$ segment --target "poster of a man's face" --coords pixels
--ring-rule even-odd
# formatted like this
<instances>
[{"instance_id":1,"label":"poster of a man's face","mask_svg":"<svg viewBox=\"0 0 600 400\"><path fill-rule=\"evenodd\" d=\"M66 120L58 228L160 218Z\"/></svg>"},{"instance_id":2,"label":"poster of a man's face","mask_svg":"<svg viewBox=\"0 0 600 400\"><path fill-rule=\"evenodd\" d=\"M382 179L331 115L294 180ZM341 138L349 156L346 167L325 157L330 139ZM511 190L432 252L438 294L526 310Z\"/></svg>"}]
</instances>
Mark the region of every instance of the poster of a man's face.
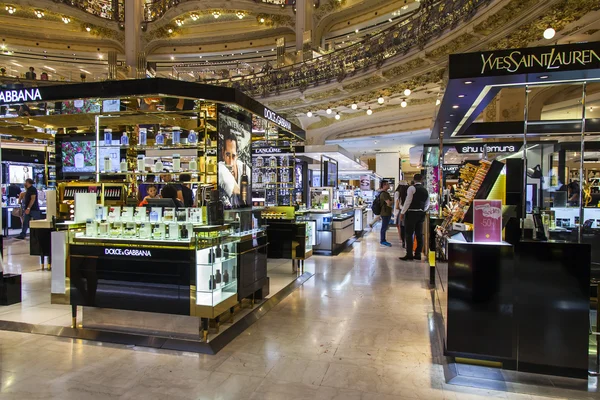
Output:
<instances>
[{"instance_id":1,"label":"poster of a man's face","mask_svg":"<svg viewBox=\"0 0 600 400\"><path fill-rule=\"evenodd\" d=\"M237 208L251 205L251 120L251 116L248 112L219 104L218 109L218 130L219 134L218 165L218 181L220 196L226 208Z\"/></svg>"}]
</instances>

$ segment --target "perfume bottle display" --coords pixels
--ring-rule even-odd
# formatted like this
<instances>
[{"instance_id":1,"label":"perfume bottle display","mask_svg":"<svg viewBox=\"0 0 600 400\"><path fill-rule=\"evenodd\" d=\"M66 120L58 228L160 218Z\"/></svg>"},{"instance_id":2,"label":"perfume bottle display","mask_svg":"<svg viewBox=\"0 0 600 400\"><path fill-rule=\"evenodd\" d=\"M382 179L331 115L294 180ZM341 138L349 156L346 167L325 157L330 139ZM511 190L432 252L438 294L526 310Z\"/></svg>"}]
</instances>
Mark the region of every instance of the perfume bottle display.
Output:
<instances>
[{"instance_id":1,"label":"perfume bottle display","mask_svg":"<svg viewBox=\"0 0 600 400\"><path fill-rule=\"evenodd\" d=\"M129 137L128 137L126 132L123 132L123 133L120 139L120 144L123 146L129 145Z\"/></svg>"},{"instance_id":2,"label":"perfume bottle display","mask_svg":"<svg viewBox=\"0 0 600 400\"><path fill-rule=\"evenodd\" d=\"M164 145L165 143L165 136L161 129L159 132L156 136L155 139L155 144L158 145Z\"/></svg>"},{"instance_id":3,"label":"perfume bottle display","mask_svg":"<svg viewBox=\"0 0 600 400\"><path fill-rule=\"evenodd\" d=\"M225 284L229 283L229 275L228 270L224 270L223 277L223 283Z\"/></svg>"}]
</instances>

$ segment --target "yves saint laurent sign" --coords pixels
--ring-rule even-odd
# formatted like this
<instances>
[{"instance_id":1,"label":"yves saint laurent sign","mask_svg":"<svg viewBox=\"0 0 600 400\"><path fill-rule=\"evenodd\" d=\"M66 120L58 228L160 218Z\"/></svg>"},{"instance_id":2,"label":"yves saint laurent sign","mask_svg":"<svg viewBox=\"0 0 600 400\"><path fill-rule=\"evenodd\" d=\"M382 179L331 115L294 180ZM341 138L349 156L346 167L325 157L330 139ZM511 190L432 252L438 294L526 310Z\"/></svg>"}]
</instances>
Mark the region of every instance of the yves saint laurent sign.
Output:
<instances>
[{"instance_id":1,"label":"yves saint laurent sign","mask_svg":"<svg viewBox=\"0 0 600 400\"><path fill-rule=\"evenodd\" d=\"M13 103L42 100L42 97L38 88L32 88L32 89L8 90L0 91L0 103L4 104Z\"/></svg>"},{"instance_id":2,"label":"yves saint laurent sign","mask_svg":"<svg viewBox=\"0 0 600 400\"><path fill-rule=\"evenodd\" d=\"M534 73L547 74L552 72L594 69L600 68L600 42L595 42L545 47L529 48L477 53L456 54L450 56L450 78L474 78L484 76L508 75L526 73Z\"/></svg>"},{"instance_id":3,"label":"yves saint laurent sign","mask_svg":"<svg viewBox=\"0 0 600 400\"><path fill-rule=\"evenodd\" d=\"M264 108L264 117L274 123L286 129L291 130L291 122L288 121L273 111L266 108Z\"/></svg>"},{"instance_id":4,"label":"yves saint laurent sign","mask_svg":"<svg viewBox=\"0 0 600 400\"><path fill-rule=\"evenodd\" d=\"M480 144L474 143L472 144L463 144L455 145L456 151L461 154L482 154L486 152L489 153L512 153L516 152L520 149L521 145L520 143L498 143Z\"/></svg>"}]
</instances>

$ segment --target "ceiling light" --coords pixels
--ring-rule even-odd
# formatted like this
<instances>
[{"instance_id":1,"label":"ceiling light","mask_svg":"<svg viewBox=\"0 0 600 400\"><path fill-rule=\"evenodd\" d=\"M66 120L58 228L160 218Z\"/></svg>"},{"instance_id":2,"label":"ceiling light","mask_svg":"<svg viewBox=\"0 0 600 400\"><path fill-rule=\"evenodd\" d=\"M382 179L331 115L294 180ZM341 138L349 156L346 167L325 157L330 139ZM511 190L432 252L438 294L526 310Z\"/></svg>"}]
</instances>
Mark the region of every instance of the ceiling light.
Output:
<instances>
[{"instance_id":1,"label":"ceiling light","mask_svg":"<svg viewBox=\"0 0 600 400\"><path fill-rule=\"evenodd\" d=\"M440 99L436 99L436 106L440 105L441 104L441 100Z\"/></svg>"},{"instance_id":2,"label":"ceiling light","mask_svg":"<svg viewBox=\"0 0 600 400\"><path fill-rule=\"evenodd\" d=\"M88 24L85 28L87 32L90 32L91 30L91 28Z\"/></svg>"},{"instance_id":3,"label":"ceiling light","mask_svg":"<svg viewBox=\"0 0 600 400\"><path fill-rule=\"evenodd\" d=\"M351 106L352 109L355 110L357 109L357 105L356 103L352 103Z\"/></svg>"},{"instance_id":4,"label":"ceiling light","mask_svg":"<svg viewBox=\"0 0 600 400\"><path fill-rule=\"evenodd\" d=\"M310 111L308 111L306 115L308 116L306 117L310 117L309 118L313 116L313 113Z\"/></svg>"},{"instance_id":5,"label":"ceiling light","mask_svg":"<svg viewBox=\"0 0 600 400\"><path fill-rule=\"evenodd\" d=\"M265 19L261 17L259 20L259 22L262 23L260 24L265 23Z\"/></svg>"},{"instance_id":6,"label":"ceiling light","mask_svg":"<svg viewBox=\"0 0 600 400\"><path fill-rule=\"evenodd\" d=\"M338 120L341 118L341 117L339 113L340 112L336 112L335 119Z\"/></svg>"},{"instance_id":7,"label":"ceiling light","mask_svg":"<svg viewBox=\"0 0 600 400\"><path fill-rule=\"evenodd\" d=\"M402 108L405 108L407 105L407 103L405 99L403 99L400 105L401 105Z\"/></svg>"},{"instance_id":8,"label":"ceiling light","mask_svg":"<svg viewBox=\"0 0 600 400\"><path fill-rule=\"evenodd\" d=\"M245 13L240 11L239 10L236 14L239 19L243 19L245 15Z\"/></svg>"},{"instance_id":9,"label":"ceiling light","mask_svg":"<svg viewBox=\"0 0 600 400\"><path fill-rule=\"evenodd\" d=\"M387 21L392 22L393 22L392 18L391 18Z\"/></svg>"},{"instance_id":10,"label":"ceiling light","mask_svg":"<svg viewBox=\"0 0 600 400\"><path fill-rule=\"evenodd\" d=\"M553 39L556 33L556 31L551 27L549 27L544 31L543 36L544 38L548 40Z\"/></svg>"},{"instance_id":11,"label":"ceiling light","mask_svg":"<svg viewBox=\"0 0 600 400\"><path fill-rule=\"evenodd\" d=\"M172 54L170 57L171 60L175 60L175 58Z\"/></svg>"},{"instance_id":12,"label":"ceiling light","mask_svg":"<svg viewBox=\"0 0 600 400\"><path fill-rule=\"evenodd\" d=\"M458 94L458 98L463 98L466 96L464 94L460 94L459 96Z\"/></svg>"},{"instance_id":13,"label":"ceiling light","mask_svg":"<svg viewBox=\"0 0 600 400\"><path fill-rule=\"evenodd\" d=\"M102 54L98 54L98 58L101 59L103 59L103 55Z\"/></svg>"},{"instance_id":14,"label":"ceiling light","mask_svg":"<svg viewBox=\"0 0 600 400\"><path fill-rule=\"evenodd\" d=\"M197 21L199 19L199 15L196 13L192 13L190 16L193 21Z\"/></svg>"},{"instance_id":15,"label":"ceiling light","mask_svg":"<svg viewBox=\"0 0 600 400\"><path fill-rule=\"evenodd\" d=\"M181 27L184 23L185 22L181 19L176 19L175 22L177 25L177 26Z\"/></svg>"},{"instance_id":16,"label":"ceiling light","mask_svg":"<svg viewBox=\"0 0 600 400\"><path fill-rule=\"evenodd\" d=\"M16 7L15 7L11 5L7 5L5 8L6 11L10 14L14 14L16 11Z\"/></svg>"},{"instance_id":17,"label":"ceiling light","mask_svg":"<svg viewBox=\"0 0 600 400\"><path fill-rule=\"evenodd\" d=\"M371 115L373 112L371 108L369 107L366 112L368 114L366 115Z\"/></svg>"},{"instance_id":18,"label":"ceiling light","mask_svg":"<svg viewBox=\"0 0 600 400\"><path fill-rule=\"evenodd\" d=\"M62 20L65 24L67 24L71 22L71 19L69 17L65 16L64 17L63 15Z\"/></svg>"},{"instance_id":19,"label":"ceiling light","mask_svg":"<svg viewBox=\"0 0 600 400\"><path fill-rule=\"evenodd\" d=\"M173 29L172 28L168 28L167 32L170 34L173 33Z\"/></svg>"},{"instance_id":20,"label":"ceiling light","mask_svg":"<svg viewBox=\"0 0 600 400\"><path fill-rule=\"evenodd\" d=\"M359 31L359 29L355 29L355 33L358 33Z\"/></svg>"},{"instance_id":21,"label":"ceiling light","mask_svg":"<svg viewBox=\"0 0 600 400\"><path fill-rule=\"evenodd\" d=\"M34 10L34 14L35 14L37 18L43 18L44 16L44 12L41 10Z\"/></svg>"},{"instance_id":22,"label":"ceiling light","mask_svg":"<svg viewBox=\"0 0 600 400\"><path fill-rule=\"evenodd\" d=\"M215 19L218 19L220 17L221 13L218 11L214 11L212 14Z\"/></svg>"},{"instance_id":23,"label":"ceiling light","mask_svg":"<svg viewBox=\"0 0 600 400\"><path fill-rule=\"evenodd\" d=\"M412 93L410 89L408 89L408 88L404 90L404 95L408 97Z\"/></svg>"},{"instance_id":24,"label":"ceiling light","mask_svg":"<svg viewBox=\"0 0 600 400\"><path fill-rule=\"evenodd\" d=\"M377 101L378 101L379 104L383 104L385 100L382 96L380 96Z\"/></svg>"},{"instance_id":25,"label":"ceiling light","mask_svg":"<svg viewBox=\"0 0 600 400\"><path fill-rule=\"evenodd\" d=\"M453 107L453 109L457 109L460 107L457 105L453 105L452 109Z\"/></svg>"},{"instance_id":26,"label":"ceiling light","mask_svg":"<svg viewBox=\"0 0 600 400\"><path fill-rule=\"evenodd\" d=\"M331 114L332 112L331 108L327 108L326 112L327 114Z\"/></svg>"},{"instance_id":27,"label":"ceiling light","mask_svg":"<svg viewBox=\"0 0 600 400\"><path fill-rule=\"evenodd\" d=\"M538 78L542 79L546 79L550 76L546 75L542 75L544 76L541 76Z\"/></svg>"},{"instance_id":28,"label":"ceiling light","mask_svg":"<svg viewBox=\"0 0 600 400\"><path fill-rule=\"evenodd\" d=\"M465 85L469 85L473 83L472 81L465 81L464 83Z\"/></svg>"}]
</instances>

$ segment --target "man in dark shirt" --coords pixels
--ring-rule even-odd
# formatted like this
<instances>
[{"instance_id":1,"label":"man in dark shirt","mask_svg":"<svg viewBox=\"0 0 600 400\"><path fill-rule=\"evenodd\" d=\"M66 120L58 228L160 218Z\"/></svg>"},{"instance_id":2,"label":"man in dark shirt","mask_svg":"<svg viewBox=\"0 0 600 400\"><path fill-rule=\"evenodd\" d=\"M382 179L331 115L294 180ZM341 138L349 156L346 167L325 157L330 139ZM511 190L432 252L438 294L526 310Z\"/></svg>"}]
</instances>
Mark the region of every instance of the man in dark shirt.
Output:
<instances>
[{"instance_id":1,"label":"man in dark shirt","mask_svg":"<svg viewBox=\"0 0 600 400\"><path fill-rule=\"evenodd\" d=\"M194 198L192 189L189 188L189 182L191 182L192 178L190 174L185 173L179 176L181 191L182 191L184 207L193 207L194 203Z\"/></svg>"},{"instance_id":2,"label":"man in dark shirt","mask_svg":"<svg viewBox=\"0 0 600 400\"><path fill-rule=\"evenodd\" d=\"M414 176L414 184L407 190L407 197L400 214L400 219L404 221L405 226L406 248L406 255L399 258L404 261L421 260L421 255L423 248L423 224L425 220L427 211L429 207L429 193L422 183L422 177L419 173ZM417 246L413 255L413 235L417 242Z\"/></svg>"},{"instance_id":3,"label":"man in dark shirt","mask_svg":"<svg viewBox=\"0 0 600 400\"><path fill-rule=\"evenodd\" d=\"M392 199L388 191L390 186L388 181L382 180L380 186L380 194L378 199L380 202L381 207L381 211L380 215L382 220L380 236L380 243L382 246L391 247L391 243L387 242L386 237L386 233L389 226L390 221L392 213Z\"/></svg>"},{"instance_id":4,"label":"man in dark shirt","mask_svg":"<svg viewBox=\"0 0 600 400\"><path fill-rule=\"evenodd\" d=\"M25 207L24 211L23 220L22 232L15 238L21 239L25 239L30 222L32 220L40 219L41 215L38 200L38 195L37 190L34 185L34 181L31 179L26 179L25 184L26 192L24 200Z\"/></svg>"}]
</instances>

